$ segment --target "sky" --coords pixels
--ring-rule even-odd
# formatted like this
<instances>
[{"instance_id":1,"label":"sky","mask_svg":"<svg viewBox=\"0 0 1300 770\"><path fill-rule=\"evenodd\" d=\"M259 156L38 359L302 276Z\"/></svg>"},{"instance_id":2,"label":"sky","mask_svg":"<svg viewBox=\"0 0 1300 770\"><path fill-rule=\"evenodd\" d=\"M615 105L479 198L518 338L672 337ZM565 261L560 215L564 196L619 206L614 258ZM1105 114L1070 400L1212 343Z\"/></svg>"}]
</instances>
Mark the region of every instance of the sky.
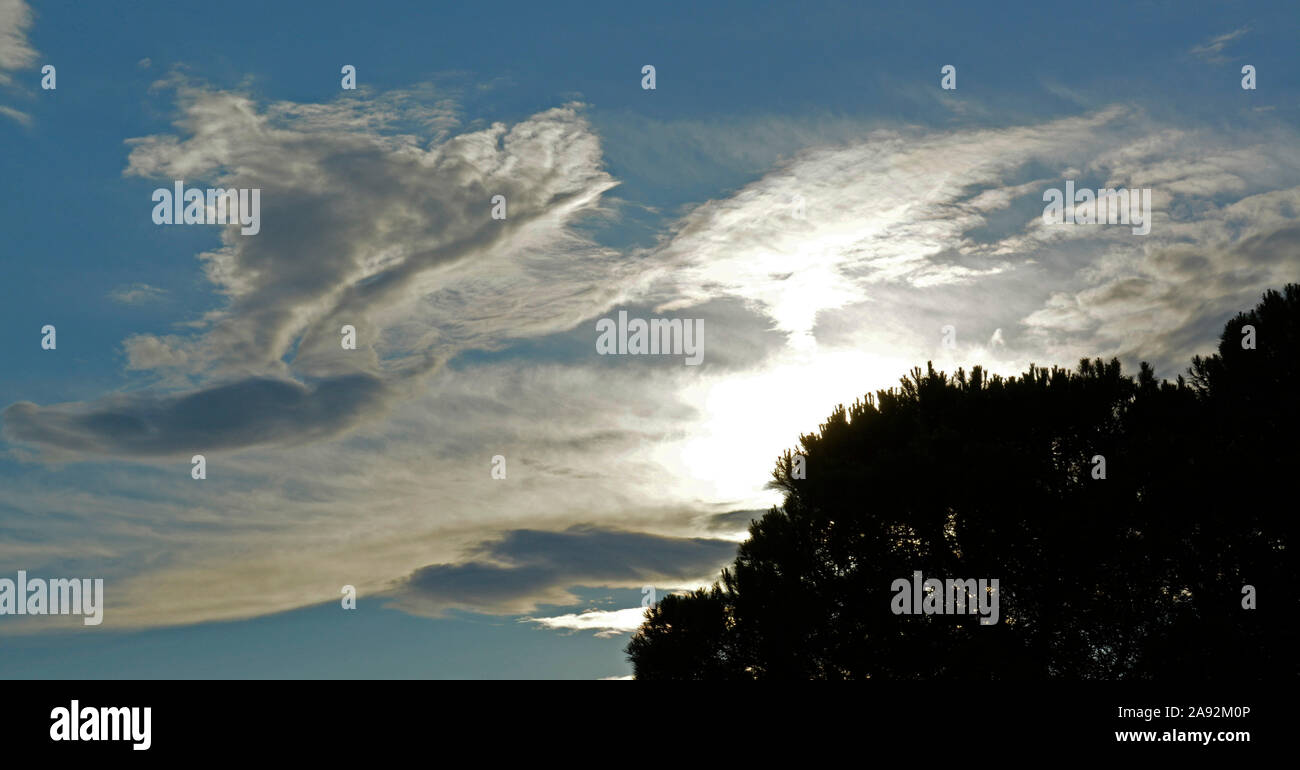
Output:
<instances>
[{"instance_id":1,"label":"sky","mask_svg":"<svg viewBox=\"0 0 1300 770\"><path fill-rule=\"evenodd\" d=\"M79 616L0 616L0 678L627 678L623 649L648 600L715 580L753 519L781 500L766 485L777 458L842 404L895 384L914 366L984 368L1006 374L1104 355L1176 378L1193 355L1212 351L1225 320L1300 275L1300 87L1295 50L1300 24L1292 4L1103 3L1066 11L1039 4L686 3L310 4L229 2L212 15L178 4L0 3L0 171L8 195L0 215L0 323L6 331L0 389L0 577L103 578L103 623L86 627ZM155 224L153 192L185 187L260 190L260 227ZM1044 191L1075 187L1151 190L1150 228L1045 222ZM627 317L681 319L704 330L698 366L679 355L601 355L599 321ZM354 351L339 344L344 324L357 330ZM355 66L356 89L343 88L343 66ZM944 65L955 66L955 89L942 88ZM193 456L204 455L206 478L193 479ZM505 219L493 218L494 195L506 197ZM343 586L356 588L356 609L344 608Z\"/></svg>"}]
</instances>

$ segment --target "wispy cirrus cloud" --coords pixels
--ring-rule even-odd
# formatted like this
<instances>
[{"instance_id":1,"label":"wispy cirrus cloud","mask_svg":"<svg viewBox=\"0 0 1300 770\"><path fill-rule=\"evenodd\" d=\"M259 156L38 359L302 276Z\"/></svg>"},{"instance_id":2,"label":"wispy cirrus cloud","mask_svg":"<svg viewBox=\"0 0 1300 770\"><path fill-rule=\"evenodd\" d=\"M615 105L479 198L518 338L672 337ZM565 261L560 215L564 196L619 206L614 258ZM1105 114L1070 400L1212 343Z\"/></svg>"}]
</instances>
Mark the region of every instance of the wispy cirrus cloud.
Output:
<instances>
[{"instance_id":1,"label":"wispy cirrus cloud","mask_svg":"<svg viewBox=\"0 0 1300 770\"><path fill-rule=\"evenodd\" d=\"M120 304L129 305L140 305L160 301L166 298L168 294L168 290L145 283L136 283L128 285L120 286L109 292L109 298Z\"/></svg>"},{"instance_id":2,"label":"wispy cirrus cloud","mask_svg":"<svg viewBox=\"0 0 1300 770\"><path fill-rule=\"evenodd\" d=\"M33 12L24 0L0 0L0 85L8 85L12 80L11 72L29 67L35 60L37 53L28 40L27 34L33 23Z\"/></svg>"},{"instance_id":3,"label":"wispy cirrus cloud","mask_svg":"<svg viewBox=\"0 0 1300 770\"><path fill-rule=\"evenodd\" d=\"M1232 59L1223 55L1224 49L1231 43L1246 35L1250 30L1250 26L1245 26L1229 32L1212 37L1190 49L1188 53L1211 63L1223 63Z\"/></svg>"},{"instance_id":4,"label":"wispy cirrus cloud","mask_svg":"<svg viewBox=\"0 0 1300 770\"><path fill-rule=\"evenodd\" d=\"M0 87L9 87L14 85L13 73L30 67L36 60L37 52L30 43L27 36L33 22L33 12L24 0L0 0ZM23 124L30 123L30 116L11 106L0 104L0 113Z\"/></svg>"}]
</instances>

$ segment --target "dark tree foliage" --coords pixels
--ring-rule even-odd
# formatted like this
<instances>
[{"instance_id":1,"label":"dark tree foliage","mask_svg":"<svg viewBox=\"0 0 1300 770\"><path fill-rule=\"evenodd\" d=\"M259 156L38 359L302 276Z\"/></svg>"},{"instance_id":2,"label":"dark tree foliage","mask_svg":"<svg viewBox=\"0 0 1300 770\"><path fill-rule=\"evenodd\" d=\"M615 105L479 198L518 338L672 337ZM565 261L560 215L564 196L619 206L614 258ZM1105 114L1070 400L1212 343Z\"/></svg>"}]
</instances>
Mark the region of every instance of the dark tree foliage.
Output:
<instances>
[{"instance_id":1,"label":"dark tree foliage","mask_svg":"<svg viewBox=\"0 0 1300 770\"><path fill-rule=\"evenodd\" d=\"M637 679L761 678L888 679L1264 679L1296 675L1295 502L1300 408L1300 286L1292 284L1226 323L1216 356L1193 359L1189 380L1157 381L1145 362L1135 378L1122 373L1119 361L1083 360L1076 371L1034 368L1016 378L989 377L978 367L952 375L916 368L896 387L835 411L816 433L799 438L807 478L795 478L790 452L778 461L773 484L785 493L784 503L753 523L735 561L712 589L663 599L627 646ZM1000 579L999 623L982 627L975 616L893 614L891 584L916 570L928 577ZM1244 585L1256 587L1258 609L1243 609ZM1106 478L1093 478L1094 455L1105 456ZM1243 326L1255 329L1255 349L1243 349Z\"/></svg>"}]
</instances>

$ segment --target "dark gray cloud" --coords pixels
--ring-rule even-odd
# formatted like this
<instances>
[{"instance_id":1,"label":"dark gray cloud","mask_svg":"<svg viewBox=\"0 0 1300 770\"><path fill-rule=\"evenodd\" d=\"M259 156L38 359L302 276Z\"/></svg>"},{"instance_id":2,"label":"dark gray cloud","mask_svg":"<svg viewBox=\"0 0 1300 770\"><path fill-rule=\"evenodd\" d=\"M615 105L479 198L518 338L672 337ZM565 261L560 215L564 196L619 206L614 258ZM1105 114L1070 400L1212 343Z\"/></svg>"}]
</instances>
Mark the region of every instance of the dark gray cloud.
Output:
<instances>
[{"instance_id":1,"label":"dark gray cloud","mask_svg":"<svg viewBox=\"0 0 1300 770\"><path fill-rule=\"evenodd\" d=\"M501 614L518 614L533 611L540 604L565 604L576 600L567 590L576 586L626 586L687 581L715 576L718 569L735 557L736 545L733 541L699 538L678 538L580 525L558 532L524 529L510 531L498 540L482 544L471 554L472 560L464 563L431 565L415 571L393 594L396 605L407 611L436 615L454 607Z\"/></svg>"},{"instance_id":2,"label":"dark gray cloud","mask_svg":"<svg viewBox=\"0 0 1300 770\"><path fill-rule=\"evenodd\" d=\"M730 534L736 534L747 533L750 523L763 517L770 509L749 509L734 511L713 515L705 522L705 526L711 531L723 532Z\"/></svg>"},{"instance_id":3,"label":"dark gray cloud","mask_svg":"<svg viewBox=\"0 0 1300 770\"><path fill-rule=\"evenodd\" d=\"M259 377L232 382L180 395L137 394L112 396L91 404L61 404L42 407L30 402L17 402L3 411L5 438L71 451L110 455L161 456L215 451L264 444L295 443L333 436L383 406L394 391L376 376L355 374L325 379L310 386L294 381Z\"/></svg>"}]
</instances>

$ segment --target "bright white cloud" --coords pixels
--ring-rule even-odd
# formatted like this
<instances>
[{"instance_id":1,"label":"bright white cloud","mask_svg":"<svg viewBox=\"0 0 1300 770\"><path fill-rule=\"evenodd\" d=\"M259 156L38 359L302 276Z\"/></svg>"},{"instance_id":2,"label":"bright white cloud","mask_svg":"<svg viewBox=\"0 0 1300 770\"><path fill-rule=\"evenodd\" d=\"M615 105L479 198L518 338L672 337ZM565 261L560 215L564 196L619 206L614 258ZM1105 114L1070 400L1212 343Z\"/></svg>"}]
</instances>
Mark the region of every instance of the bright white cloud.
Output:
<instances>
[{"instance_id":1,"label":"bright white cloud","mask_svg":"<svg viewBox=\"0 0 1300 770\"><path fill-rule=\"evenodd\" d=\"M645 609L638 607L612 611L600 610L590 610L551 617L535 618L524 618L523 622L534 623L544 628L565 631L595 631L595 637L607 638L634 632L645 619Z\"/></svg>"}]
</instances>

